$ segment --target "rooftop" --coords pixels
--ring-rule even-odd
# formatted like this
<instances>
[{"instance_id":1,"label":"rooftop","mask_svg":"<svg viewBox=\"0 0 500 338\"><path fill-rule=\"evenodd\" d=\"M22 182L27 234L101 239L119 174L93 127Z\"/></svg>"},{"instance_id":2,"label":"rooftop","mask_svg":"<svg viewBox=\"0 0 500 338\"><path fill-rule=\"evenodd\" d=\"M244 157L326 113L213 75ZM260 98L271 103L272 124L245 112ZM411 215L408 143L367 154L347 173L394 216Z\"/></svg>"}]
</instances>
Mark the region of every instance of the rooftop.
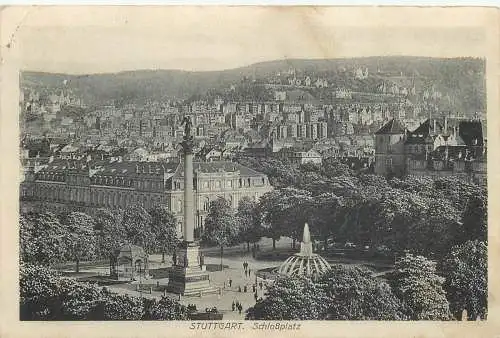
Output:
<instances>
[{"instance_id":1,"label":"rooftop","mask_svg":"<svg viewBox=\"0 0 500 338\"><path fill-rule=\"evenodd\" d=\"M397 134L404 134L406 129L401 122L397 119L392 119L383 126L374 134L378 135Z\"/></svg>"}]
</instances>

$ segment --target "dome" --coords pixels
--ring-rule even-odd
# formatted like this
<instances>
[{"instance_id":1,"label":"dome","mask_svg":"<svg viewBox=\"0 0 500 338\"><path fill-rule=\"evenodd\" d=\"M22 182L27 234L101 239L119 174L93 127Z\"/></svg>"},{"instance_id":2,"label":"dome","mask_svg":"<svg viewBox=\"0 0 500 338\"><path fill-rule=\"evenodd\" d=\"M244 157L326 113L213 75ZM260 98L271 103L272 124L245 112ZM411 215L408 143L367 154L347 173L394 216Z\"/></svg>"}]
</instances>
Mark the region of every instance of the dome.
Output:
<instances>
[{"instance_id":1,"label":"dome","mask_svg":"<svg viewBox=\"0 0 500 338\"><path fill-rule=\"evenodd\" d=\"M296 254L291 256L282 263L277 271L281 274L288 275L288 276L297 275L314 276L322 274L330 269L329 263L322 257L320 255L314 254L310 256L300 256L300 254Z\"/></svg>"},{"instance_id":2,"label":"dome","mask_svg":"<svg viewBox=\"0 0 500 338\"><path fill-rule=\"evenodd\" d=\"M290 276L294 275L319 276L330 269L329 263L320 255L313 253L308 224L305 223L302 243L300 252L293 255L288 258L278 267L278 273Z\"/></svg>"}]
</instances>

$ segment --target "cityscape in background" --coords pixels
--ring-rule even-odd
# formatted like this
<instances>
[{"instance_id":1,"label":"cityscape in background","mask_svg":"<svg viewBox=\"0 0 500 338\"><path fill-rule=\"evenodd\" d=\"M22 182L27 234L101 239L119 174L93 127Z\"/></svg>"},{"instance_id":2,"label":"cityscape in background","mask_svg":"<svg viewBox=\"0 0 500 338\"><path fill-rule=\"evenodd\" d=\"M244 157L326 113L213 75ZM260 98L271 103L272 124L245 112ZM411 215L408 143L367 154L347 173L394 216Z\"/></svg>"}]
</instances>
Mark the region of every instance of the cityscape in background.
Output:
<instances>
[{"instance_id":1,"label":"cityscape in background","mask_svg":"<svg viewBox=\"0 0 500 338\"><path fill-rule=\"evenodd\" d=\"M484 60L469 58L448 59L388 58L318 61L305 60L292 62L303 67L286 67L286 63L272 62L251 66L244 69L254 75L237 77L243 70L235 70L220 81L221 87L211 87L200 94L201 89L186 89L185 95L151 99L148 95L163 95L159 81L170 83L169 75L153 71L117 75L115 87L99 88L114 80L110 74L81 77L27 72L21 74L21 159L23 166L22 199L26 201L52 201L56 206L121 207L132 200L150 206L157 202L168 204L173 212L181 212L176 196L176 164L180 163L179 144L184 134L180 123L185 115L193 117L196 148L195 160L199 162L200 173L197 224L201 225L211 196L203 197L202 190L221 190L236 208L238 200L245 195L258 198L267 191L268 181L258 173L229 164L245 157L272 158L298 165L308 163L321 164L323 160L333 158L355 171L395 176L414 175L435 177L461 175L475 182L486 180L486 130ZM231 181L203 181L209 172L218 177L222 171L231 177ZM175 74L176 77L192 77L197 74ZM169 195L162 194L163 188L172 191Z\"/></svg>"},{"instance_id":2,"label":"cityscape in background","mask_svg":"<svg viewBox=\"0 0 500 338\"><path fill-rule=\"evenodd\" d=\"M271 61L223 71L193 72L170 70L140 70L109 74L72 75L23 71L20 75L20 174L21 250L21 318L27 320L123 319L132 320L230 319L317 320L478 320L487 318L487 142L485 58L435 58L390 56L323 60L300 59ZM60 296L30 289L42 280ZM76 279L73 294L54 272Z\"/></svg>"}]
</instances>

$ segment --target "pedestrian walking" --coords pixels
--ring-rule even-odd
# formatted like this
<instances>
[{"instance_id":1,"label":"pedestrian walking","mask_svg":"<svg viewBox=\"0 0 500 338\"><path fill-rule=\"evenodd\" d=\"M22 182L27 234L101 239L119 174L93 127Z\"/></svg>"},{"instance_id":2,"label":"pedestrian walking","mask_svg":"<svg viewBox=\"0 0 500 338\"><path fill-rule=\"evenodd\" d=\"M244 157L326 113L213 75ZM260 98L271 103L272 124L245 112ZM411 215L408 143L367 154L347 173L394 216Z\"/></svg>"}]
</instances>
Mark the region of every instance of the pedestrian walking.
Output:
<instances>
[{"instance_id":1,"label":"pedestrian walking","mask_svg":"<svg viewBox=\"0 0 500 338\"><path fill-rule=\"evenodd\" d=\"M252 288L252 289L255 294L256 290L256 285L254 284L253 283Z\"/></svg>"},{"instance_id":2,"label":"pedestrian walking","mask_svg":"<svg viewBox=\"0 0 500 338\"><path fill-rule=\"evenodd\" d=\"M251 269L248 269L248 275L250 278Z\"/></svg>"},{"instance_id":3,"label":"pedestrian walking","mask_svg":"<svg viewBox=\"0 0 500 338\"><path fill-rule=\"evenodd\" d=\"M232 303L232 310L234 313L236 306L236 305L234 301Z\"/></svg>"},{"instance_id":4,"label":"pedestrian walking","mask_svg":"<svg viewBox=\"0 0 500 338\"><path fill-rule=\"evenodd\" d=\"M238 287L238 292L242 292L241 286Z\"/></svg>"},{"instance_id":5,"label":"pedestrian walking","mask_svg":"<svg viewBox=\"0 0 500 338\"><path fill-rule=\"evenodd\" d=\"M241 315L242 310L243 308L240 302L238 306L239 314Z\"/></svg>"},{"instance_id":6,"label":"pedestrian walking","mask_svg":"<svg viewBox=\"0 0 500 338\"><path fill-rule=\"evenodd\" d=\"M263 288L263 283L261 282L259 282L259 286L262 291Z\"/></svg>"},{"instance_id":7,"label":"pedestrian walking","mask_svg":"<svg viewBox=\"0 0 500 338\"><path fill-rule=\"evenodd\" d=\"M233 286L232 285L232 280L230 277L229 282L229 287Z\"/></svg>"},{"instance_id":8,"label":"pedestrian walking","mask_svg":"<svg viewBox=\"0 0 500 338\"><path fill-rule=\"evenodd\" d=\"M247 290L247 285L245 285L244 287L244 291L246 294Z\"/></svg>"}]
</instances>

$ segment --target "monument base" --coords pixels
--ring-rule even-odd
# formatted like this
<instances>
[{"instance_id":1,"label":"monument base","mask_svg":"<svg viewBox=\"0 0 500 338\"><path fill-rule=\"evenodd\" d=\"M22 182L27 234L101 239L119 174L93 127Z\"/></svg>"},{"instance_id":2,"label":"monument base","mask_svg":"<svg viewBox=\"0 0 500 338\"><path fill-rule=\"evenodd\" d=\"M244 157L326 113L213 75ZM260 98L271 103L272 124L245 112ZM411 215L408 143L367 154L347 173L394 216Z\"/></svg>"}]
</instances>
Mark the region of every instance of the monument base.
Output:
<instances>
[{"instance_id":1,"label":"monument base","mask_svg":"<svg viewBox=\"0 0 500 338\"><path fill-rule=\"evenodd\" d=\"M210 285L209 273L206 270L206 266L200 262L199 247L196 243L183 242L179 247L176 254L177 260L173 267L169 276L167 291L185 296L194 295L202 296L204 294L212 293L217 293L218 289Z\"/></svg>"}]
</instances>

